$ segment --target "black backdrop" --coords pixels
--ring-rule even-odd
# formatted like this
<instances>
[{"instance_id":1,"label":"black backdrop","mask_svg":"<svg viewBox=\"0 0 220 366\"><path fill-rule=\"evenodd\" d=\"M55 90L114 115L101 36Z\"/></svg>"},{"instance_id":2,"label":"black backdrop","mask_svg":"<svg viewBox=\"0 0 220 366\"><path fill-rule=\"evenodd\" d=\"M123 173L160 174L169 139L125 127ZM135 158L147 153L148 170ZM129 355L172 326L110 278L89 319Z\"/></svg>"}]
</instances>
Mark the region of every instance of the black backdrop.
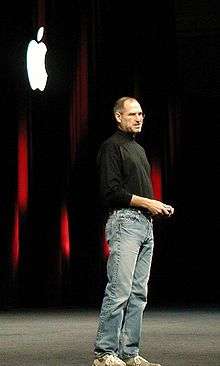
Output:
<instances>
[{"instance_id":1,"label":"black backdrop","mask_svg":"<svg viewBox=\"0 0 220 366\"><path fill-rule=\"evenodd\" d=\"M114 130L110 111L116 98L128 94L138 96L149 117L139 139L146 149L152 163L155 158L160 159L163 199L173 204L176 211L172 221L155 221L155 250L149 292L149 301L152 306L166 306L219 305L218 264L218 188L218 163L220 80L219 48L220 42L219 10L213 1L193 1L187 6L178 0L145 5L138 1L130 8L126 2L91 1L85 2L73 2L61 5L59 1L32 1L24 2L18 6L4 5L1 14L1 141L0 242L0 304L2 308L14 306L98 306L101 300L106 279L102 243L102 217L98 206L95 167L95 158L99 144ZM12 239L15 226L15 210L17 195L18 141L21 116L25 116L28 138L28 204L25 214L19 215L19 261L16 268L13 264ZM48 83L44 92L30 91L25 68L25 53L28 42L36 33L37 25L45 25L46 29ZM69 231L71 251L69 259L63 258L60 247L60 210L64 200L69 214ZM74 136L69 133L71 124Z\"/></svg>"}]
</instances>

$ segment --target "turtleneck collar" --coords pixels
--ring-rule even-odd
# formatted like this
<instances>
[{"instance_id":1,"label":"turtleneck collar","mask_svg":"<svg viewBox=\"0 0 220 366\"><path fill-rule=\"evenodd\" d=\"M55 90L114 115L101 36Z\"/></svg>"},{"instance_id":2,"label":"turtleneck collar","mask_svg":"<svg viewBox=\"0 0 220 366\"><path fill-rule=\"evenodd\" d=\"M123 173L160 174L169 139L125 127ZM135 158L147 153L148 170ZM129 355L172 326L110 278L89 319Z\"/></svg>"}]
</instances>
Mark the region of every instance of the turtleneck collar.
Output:
<instances>
[{"instance_id":1,"label":"turtleneck collar","mask_svg":"<svg viewBox=\"0 0 220 366\"><path fill-rule=\"evenodd\" d=\"M123 131L119 129L117 129L116 133L121 136L131 141L135 140L135 134L130 133Z\"/></svg>"}]
</instances>

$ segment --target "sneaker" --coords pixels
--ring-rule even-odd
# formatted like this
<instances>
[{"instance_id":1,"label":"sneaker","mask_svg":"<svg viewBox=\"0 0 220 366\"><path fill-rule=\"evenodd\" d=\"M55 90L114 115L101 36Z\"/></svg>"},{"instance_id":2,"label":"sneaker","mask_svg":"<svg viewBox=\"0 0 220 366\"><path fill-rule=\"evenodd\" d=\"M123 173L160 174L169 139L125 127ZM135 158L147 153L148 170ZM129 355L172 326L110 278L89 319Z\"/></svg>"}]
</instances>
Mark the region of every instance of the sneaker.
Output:
<instances>
[{"instance_id":1,"label":"sneaker","mask_svg":"<svg viewBox=\"0 0 220 366\"><path fill-rule=\"evenodd\" d=\"M93 366L126 366L126 363L121 360L121 359L114 355L107 354L101 358L96 358L93 363Z\"/></svg>"},{"instance_id":2,"label":"sneaker","mask_svg":"<svg viewBox=\"0 0 220 366\"><path fill-rule=\"evenodd\" d=\"M143 358L144 357L138 356L134 356L136 357L130 358L125 360L126 366L161 366L160 364L156 363L152 363Z\"/></svg>"}]
</instances>

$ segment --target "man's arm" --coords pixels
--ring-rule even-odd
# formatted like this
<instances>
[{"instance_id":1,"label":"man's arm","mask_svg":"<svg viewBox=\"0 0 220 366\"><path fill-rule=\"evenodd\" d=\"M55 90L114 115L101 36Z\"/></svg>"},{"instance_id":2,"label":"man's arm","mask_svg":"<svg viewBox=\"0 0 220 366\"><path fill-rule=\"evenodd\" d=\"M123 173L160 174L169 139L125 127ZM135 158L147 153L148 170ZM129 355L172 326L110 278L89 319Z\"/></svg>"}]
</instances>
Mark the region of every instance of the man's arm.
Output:
<instances>
[{"instance_id":1,"label":"man's arm","mask_svg":"<svg viewBox=\"0 0 220 366\"><path fill-rule=\"evenodd\" d=\"M136 207L143 208L147 209L151 214L153 216L170 216L174 213L174 209L171 205L167 205L160 201L153 199L151 199L135 195L132 195L131 201L130 202L130 206Z\"/></svg>"},{"instance_id":2,"label":"man's arm","mask_svg":"<svg viewBox=\"0 0 220 366\"><path fill-rule=\"evenodd\" d=\"M97 159L97 164L99 173L100 191L101 198L104 205L108 207L129 207L129 202L131 201L132 195L127 190L123 188L122 177L122 170L121 161L120 148L115 144L109 143L103 145L99 152Z\"/></svg>"}]
</instances>

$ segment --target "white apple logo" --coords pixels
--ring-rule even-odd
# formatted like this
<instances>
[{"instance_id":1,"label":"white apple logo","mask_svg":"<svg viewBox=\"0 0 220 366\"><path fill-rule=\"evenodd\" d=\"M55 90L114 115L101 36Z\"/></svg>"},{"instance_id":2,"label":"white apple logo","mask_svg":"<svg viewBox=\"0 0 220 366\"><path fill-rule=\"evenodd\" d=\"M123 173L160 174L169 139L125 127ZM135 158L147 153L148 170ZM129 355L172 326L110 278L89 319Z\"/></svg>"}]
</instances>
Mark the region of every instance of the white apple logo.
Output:
<instances>
[{"instance_id":1,"label":"white apple logo","mask_svg":"<svg viewBox=\"0 0 220 366\"><path fill-rule=\"evenodd\" d=\"M27 68L28 76L31 88L34 90L38 89L42 92L44 90L47 82L47 78L48 76L46 70L45 64L45 60L47 49L46 45L42 42L40 42L43 36L44 31L44 27L40 27L37 34L37 43L35 40L31 40L29 43L27 50Z\"/></svg>"}]
</instances>

